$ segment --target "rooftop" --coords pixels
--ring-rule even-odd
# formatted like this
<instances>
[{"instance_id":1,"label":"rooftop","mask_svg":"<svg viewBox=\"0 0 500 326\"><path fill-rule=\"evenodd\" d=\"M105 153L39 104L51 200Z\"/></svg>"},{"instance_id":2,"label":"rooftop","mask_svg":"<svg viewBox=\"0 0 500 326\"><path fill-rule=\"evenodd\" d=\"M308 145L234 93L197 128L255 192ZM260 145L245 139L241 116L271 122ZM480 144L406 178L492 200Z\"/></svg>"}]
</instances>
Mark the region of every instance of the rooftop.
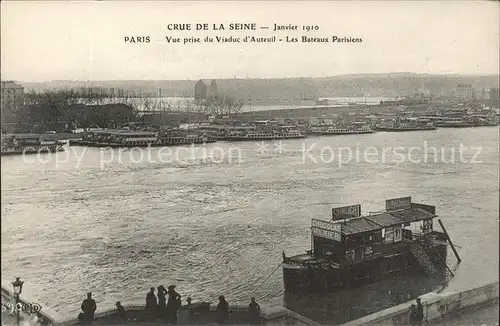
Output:
<instances>
[{"instance_id":1,"label":"rooftop","mask_svg":"<svg viewBox=\"0 0 500 326\"><path fill-rule=\"evenodd\" d=\"M342 234L347 235L380 230L386 227L425 220L436 217L437 215L431 213L421 208L410 208L387 212L384 212L376 214L332 222L336 224L340 223L342 224L341 229Z\"/></svg>"}]
</instances>

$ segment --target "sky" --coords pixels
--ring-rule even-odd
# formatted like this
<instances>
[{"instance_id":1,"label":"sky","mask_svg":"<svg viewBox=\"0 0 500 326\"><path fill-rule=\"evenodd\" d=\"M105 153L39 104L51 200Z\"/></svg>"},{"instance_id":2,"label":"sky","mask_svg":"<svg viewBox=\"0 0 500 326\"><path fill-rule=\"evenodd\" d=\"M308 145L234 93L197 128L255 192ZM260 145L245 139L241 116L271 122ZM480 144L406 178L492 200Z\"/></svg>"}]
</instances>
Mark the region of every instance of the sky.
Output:
<instances>
[{"instance_id":1,"label":"sky","mask_svg":"<svg viewBox=\"0 0 500 326\"><path fill-rule=\"evenodd\" d=\"M277 2L252 1L242 2L207 2L85 1L1 1L1 80L15 80L27 82L59 80L173 80L209 78L251 78L318 77L362 73L408 72L438 74L499 74L499 25L499 2L471 2L457 1L429 2L363 1L357 2L337 1ZM185 37L227 36L240 37L250 36L261 37L274 35L281 39L296 37L353 37L362 39L362 43L229 43L168 44L165 36L181 37L181 43ZM168 31L167 24L192 24L193 30L196 23L225 24L225 31ZM271 31L274 25L318 26L318 31ZM257 31L228 31L227 26L231 23L257 23ZM125 37L150 36L150 43L125 43ZM259 26L271 26L270 30L262 30Z\"/></svg>"}]
</instances>

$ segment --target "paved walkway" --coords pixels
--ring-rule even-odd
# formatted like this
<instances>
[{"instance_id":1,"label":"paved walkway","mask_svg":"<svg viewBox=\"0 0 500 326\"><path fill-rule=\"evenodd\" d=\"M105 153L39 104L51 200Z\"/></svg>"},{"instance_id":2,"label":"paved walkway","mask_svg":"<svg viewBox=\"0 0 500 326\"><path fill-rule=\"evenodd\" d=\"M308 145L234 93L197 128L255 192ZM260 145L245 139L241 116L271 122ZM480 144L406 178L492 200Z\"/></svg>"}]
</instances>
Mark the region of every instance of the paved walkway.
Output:
<instances>
[{"instance_id":1,"label":"paved walkway","mask_svg":"<svg viewBox=\"0 0 500 326\"><path fill-rule=\"evenodd\" d=\"M468 308L458 314L451 316L439 321L432 322L431 325L456 326L478 326L485 325L490 326L495 325L499 325L499 302L495 302L488 305Z\"/></svg>"}]
</instances>

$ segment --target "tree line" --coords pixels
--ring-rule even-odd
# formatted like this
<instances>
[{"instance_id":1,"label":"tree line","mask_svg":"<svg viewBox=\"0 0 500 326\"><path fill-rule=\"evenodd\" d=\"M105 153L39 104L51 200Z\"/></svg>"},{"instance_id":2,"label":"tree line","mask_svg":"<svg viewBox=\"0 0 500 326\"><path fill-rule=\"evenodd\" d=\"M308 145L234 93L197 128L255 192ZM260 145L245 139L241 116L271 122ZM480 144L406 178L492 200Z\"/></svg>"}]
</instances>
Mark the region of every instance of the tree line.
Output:
<instances>
[{"instance_id":1,"label":"tree line","mask_svg":"<svg viewBox=\"0 0 500 326\"><path fill-rule=\"evenodd\" d=\"M71 89L47 90L40 92L32 91L25 93L23 101L18 107L10 109L9 121L2 121L8 124L15 125L14 132L43 132L51 130L58 132L68 132L77 128L116 128L127 123L144 121L145 114L155 112L168 114L170 112L190 112L205 116L214 115L229 115L239 113L243 105L243 101L239 101L228 96L213 97L199 102L190 102L186 100L186 105L166 103L161 99L145 94L130 96L128 92L112 93L105 89L95 88Z\"/></svg>"}]
</instances>

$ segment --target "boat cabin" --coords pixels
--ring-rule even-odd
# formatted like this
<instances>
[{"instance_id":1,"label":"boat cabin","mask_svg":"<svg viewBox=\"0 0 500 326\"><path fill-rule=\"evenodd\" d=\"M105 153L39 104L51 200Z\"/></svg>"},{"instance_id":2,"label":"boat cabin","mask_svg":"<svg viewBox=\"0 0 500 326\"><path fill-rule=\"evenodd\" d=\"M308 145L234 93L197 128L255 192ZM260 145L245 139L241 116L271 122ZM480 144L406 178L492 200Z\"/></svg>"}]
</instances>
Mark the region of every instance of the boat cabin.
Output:
<instances>
[{"instance_id":1,"label":"boat cabin","mask_svg":"<svg viewBox=\"0 0 500 326\"><path fill-rule=\"evenodd\" d=\"M311 229L312 255L318 259L324 259L340 265L360 262L360 261L381 256L385 256L401 247L406 246L420 236L433 234L433 219L438 216L435 213L435 206L413 203L411 201L411 196L386 200L386 210L378 213L371 213L367 216L361 216L361 204L332 209L332 219L327 221L312 219Z\"/></svg>"}]
</instances>

